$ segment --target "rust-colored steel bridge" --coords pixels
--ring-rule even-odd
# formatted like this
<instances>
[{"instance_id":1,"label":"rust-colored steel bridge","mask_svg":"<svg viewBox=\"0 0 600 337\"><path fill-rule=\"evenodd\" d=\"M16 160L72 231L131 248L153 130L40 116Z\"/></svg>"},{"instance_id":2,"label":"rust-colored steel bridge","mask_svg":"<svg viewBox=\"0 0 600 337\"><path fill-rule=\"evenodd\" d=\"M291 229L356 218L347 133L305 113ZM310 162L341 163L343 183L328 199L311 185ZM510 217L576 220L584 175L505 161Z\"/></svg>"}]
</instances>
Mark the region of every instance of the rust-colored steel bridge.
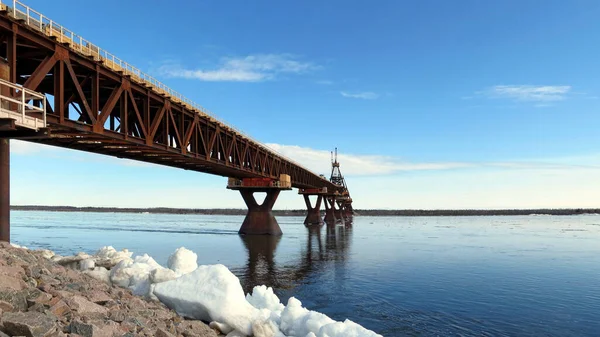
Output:
<instances>
[{"instance_id":1,"label":"rust-colored steel bridge","mask_svg":"<svg viewBox=\"0 0 600 337\"><path fill-rule=\"evenodd\" d=\"M276 152L218 119L212 114L155 79L18 1L0 0L0 117L0 240L9 241L9 138L17 139L158 164L222 176L230 178L228 188L240 190L249 208L249 214L240 230L241 234L282 234L271 213L271 208L280 190L295 187L308 199L308 195L314 195L331 200L338 219L353 213L347 187L318 175ZM251 194L257 191L267 192L271 207L258 206ZM313 216L308 222L323 223ZM319 207L312 207L308 201L309 210ZM252 219L251 214L260 215Z\"/></svg>"}]
</instances>

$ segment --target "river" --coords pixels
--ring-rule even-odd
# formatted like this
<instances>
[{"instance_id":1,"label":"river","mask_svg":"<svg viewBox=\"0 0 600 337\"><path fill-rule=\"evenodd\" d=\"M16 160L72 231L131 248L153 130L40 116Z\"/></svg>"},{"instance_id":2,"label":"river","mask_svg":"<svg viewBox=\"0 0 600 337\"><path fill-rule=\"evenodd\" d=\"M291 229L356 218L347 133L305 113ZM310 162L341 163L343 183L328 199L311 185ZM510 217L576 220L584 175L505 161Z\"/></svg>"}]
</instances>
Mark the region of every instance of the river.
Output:
<instances>
[{"instance_id":1,"label":"river","mask_svg":"<svg viewBox=\"0 0 600 337\"><path fill-rule=\"evenodd\" d=\"M355 217L351 223L307 228L300 217L278 217L283 237L241 237L236 233L244 217L226 216L114 213L85 213L12 211L12 242L32 248L47 248L65 256L81 251L92 253L103 246L111 245L117 249L128 248L136 255L146 253L165 266L169 256L176 248L183 246L198 253L198 264L224 264L239 277L246 292L259 283L272 286L285 304L290 296L298 298L306 308L324 313L339 322L347 318L385 336L597 336L600 324L600 215L559 216L446 217Z\"/></svg>"}]
</instances>

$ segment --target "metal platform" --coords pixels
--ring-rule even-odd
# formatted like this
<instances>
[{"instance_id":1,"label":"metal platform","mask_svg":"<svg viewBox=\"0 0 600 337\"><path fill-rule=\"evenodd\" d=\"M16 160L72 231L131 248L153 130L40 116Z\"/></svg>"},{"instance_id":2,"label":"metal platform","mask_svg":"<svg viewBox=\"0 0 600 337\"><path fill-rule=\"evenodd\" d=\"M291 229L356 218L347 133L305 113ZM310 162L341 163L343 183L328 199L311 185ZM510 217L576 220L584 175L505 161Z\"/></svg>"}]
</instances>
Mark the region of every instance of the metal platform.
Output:
<instances>
[{"instance_id":1,"label":"metal platform","mask_svg":"<svg viewBox=\"0 0 600 337\"><path fill-rule=\"evenodd\" d=\"M5 80L0 79L0 120L4 121L5 128L9 130L28 129L37 131L42 128L46 128L46 97L42 94Z\"/></svg>"}]
</instances>

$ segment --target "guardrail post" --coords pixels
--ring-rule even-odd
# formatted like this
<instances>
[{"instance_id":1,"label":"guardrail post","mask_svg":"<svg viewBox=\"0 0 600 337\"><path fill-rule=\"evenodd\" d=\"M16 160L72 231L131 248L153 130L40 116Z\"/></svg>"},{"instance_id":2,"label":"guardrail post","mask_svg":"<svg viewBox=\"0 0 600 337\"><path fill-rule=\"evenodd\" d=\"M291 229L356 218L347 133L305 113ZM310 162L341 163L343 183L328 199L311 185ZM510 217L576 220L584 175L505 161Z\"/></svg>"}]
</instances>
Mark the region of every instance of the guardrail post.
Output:
<instances>
[{"instance_id":1,"label":"guardrail post","mask_svg":"<svg viewBox=\"0 0 600 337\"><path fill-rule=\"evenodd\" d=\"M46 107L47 101L46 103L47 98L44 93L42 106L43 112L42 110L43 118L43 127L45 128L47 126L46 115Z\"/></svg>"},{"instance_id":2,"label":"guardrail post","mask_svg":"<svg viewBox=\"0 0 600 337\"><path fill-rule=\"evenodd\" d=\"M22 118L22 122L25 123L25 88L21 88L21 108Z\"/></svg>"}]
</instances>

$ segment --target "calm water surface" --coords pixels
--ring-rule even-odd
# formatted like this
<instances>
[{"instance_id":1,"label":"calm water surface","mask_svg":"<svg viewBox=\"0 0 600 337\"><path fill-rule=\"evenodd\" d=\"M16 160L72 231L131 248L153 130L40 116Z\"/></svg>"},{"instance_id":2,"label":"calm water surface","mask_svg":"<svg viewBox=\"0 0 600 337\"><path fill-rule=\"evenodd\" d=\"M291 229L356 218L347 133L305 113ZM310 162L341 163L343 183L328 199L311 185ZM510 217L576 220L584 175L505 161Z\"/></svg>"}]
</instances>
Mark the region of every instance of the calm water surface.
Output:
<instances>
[{"instance_id":1,"label":"calm water surface","mask_svg":"<svg viewBox=\"0 0 600 337\"><path fill-rule=\"evenodd\" d=\"M37 212L13 211L12 216L12 237L14 242L32 248L48 248L60 254L71 254L81 251L92 253L104 245L111 245L118 249L127 248L137 254L147 253L165 266L169 255L181 245L196 252L200 264L222 263L230 268L241 280L246 292L258 283L273 286L284 303L294 295L308 308L322 312L337 320L348 318L385 336L599 336L600 325L600 215L569 216L443 217L356 217L353 222L342 225L306 228L299 217L278 217L284 234L281 238L241 237L236 233L244 217L225 216Z\"/></svg>"}]
</instances>

